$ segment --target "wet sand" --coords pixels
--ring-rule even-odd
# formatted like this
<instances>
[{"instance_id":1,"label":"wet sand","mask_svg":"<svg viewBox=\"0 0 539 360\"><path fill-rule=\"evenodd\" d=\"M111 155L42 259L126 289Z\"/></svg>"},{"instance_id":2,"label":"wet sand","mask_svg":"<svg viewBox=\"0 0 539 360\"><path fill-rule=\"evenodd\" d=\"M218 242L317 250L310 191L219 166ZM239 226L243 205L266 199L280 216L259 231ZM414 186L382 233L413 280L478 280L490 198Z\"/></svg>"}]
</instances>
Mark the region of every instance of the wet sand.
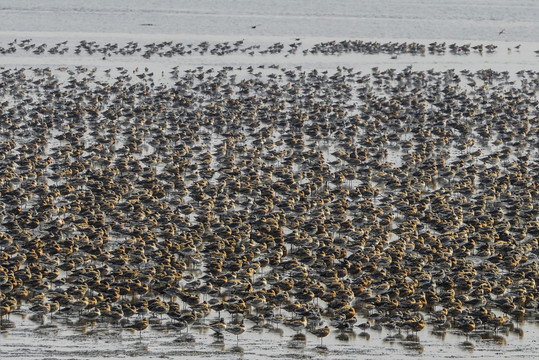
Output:
<instances>
[{"instance_id":1,"label":"wet sand","mask_svg":"<svg viewBox=\"0 0 539 360\"><path fill-rule=\"evenodd\" d=\"M302 36L288 28L263 36L258 21L241 31L224 27L221 34L206 35L206 29L177 35L149 20L141 25L147 33L120 33L113 27L84 33L9 31L0 32L2 115L1 130L0 289L2 358L200 358L206 356L225 358L502 358L533 357L537 350L538 199L537 44L514 36L516 27L533 31L533 23L507 24L503 32L481 21L478 40L468 40L464 25L454 39L410 40L410 36L355 40L328 31ZM74 11L94 21L111 14L108 8L100 12ZM286 13L269 16L309 23L313 18ZM344 20L338 9L323 21ZM228 18L217 11L213 19Z\"/></svg>"}]
</instances>

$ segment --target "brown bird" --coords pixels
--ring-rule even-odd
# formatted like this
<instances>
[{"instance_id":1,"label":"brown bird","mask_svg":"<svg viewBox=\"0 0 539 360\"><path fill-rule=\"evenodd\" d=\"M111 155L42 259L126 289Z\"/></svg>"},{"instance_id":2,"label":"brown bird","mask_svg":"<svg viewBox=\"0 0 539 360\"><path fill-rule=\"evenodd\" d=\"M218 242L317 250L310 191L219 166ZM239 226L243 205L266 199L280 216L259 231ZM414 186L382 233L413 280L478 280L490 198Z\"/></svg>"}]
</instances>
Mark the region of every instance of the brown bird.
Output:
<instances>
[{"instance_id":1,"label":"brown bird","mask_svg":"<svg viewBox=\"0 0 539 360\"><path fill-rule=\"evenodd\" d=\"M323 338L329 335L330 331L329 327L326 325L325 327L311 330L310 332L314 335L320 338L320 346L322 346L322 344Z\"/></svg>"},{"instance_id":2,"label":"brown bird","mask_svg":"<svg viewBox=\"0 0 539 360\"><path fill-rule=\"evenodd\" d=\"M237 339L237 345L239 342L239 335L240 335L245 331L245 327L242 320L239 324L229 324L225 329L226 331L236 335Z\"/></svg>"},{"instance_id":3,"label":"brown bird","mask_svg":"<svg viewBox=\"0 0 539 360\"><path fill-rule=\"evenodd\" d=\"M476 324L475 326L475 321L470 317L466 317L463 319L458 321L457 324L458 329L465 333L467 338L472 331L475 330Z\"/></svg>"},{"instance_id":4,"label":"brown bird","mask_svg":"<svg viewBox=\"0 0 539 360\"><path fill-rule=\"evenodd\" d=\"M149 324L149 319L147 318L143 318L145 319L140 319L135 321L135 323L130 327L136 331L139 331L140 338L141 336L141 332L147 328Z\"/></svg>"}]
</instances>

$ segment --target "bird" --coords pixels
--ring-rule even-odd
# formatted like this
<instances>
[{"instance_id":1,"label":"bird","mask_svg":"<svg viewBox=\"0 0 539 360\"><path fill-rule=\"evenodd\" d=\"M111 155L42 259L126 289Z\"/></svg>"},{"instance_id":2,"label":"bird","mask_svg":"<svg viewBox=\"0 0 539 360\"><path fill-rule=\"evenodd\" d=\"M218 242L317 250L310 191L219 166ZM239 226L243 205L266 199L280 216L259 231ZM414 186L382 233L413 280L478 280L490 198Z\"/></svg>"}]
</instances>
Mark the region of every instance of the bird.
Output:
<instances>
[{"instance_id":1,"label":"bird","mask_svg":"<svg viewBox=\"0 0 539 360\"><path fill-rule=\"evenodd\" d=\"M226 323L225 323L223 318L219 318L221 319L217 321L210 324L210 328L218 335L222 335L223 331L226 330Z\"/></svg>"},{"instance_id":2,"label":"bird","mask_svg":"<svg viewBox=\"0 0 539 360\"><path fill-rule=\"evenodd\" d=\"M237 345L239 342L239 335L241 335L245 330L245 325L243 324L243 320L240 320L242 321L238 324L230 324L227 326L225 330L230 333L236 335L237 339Z\"/></svg>"},{"instance_id":3,"label":"bird","mask_svg":"<svg viewBox=\"0 0 539 360\"><path fill-rule=\"evenodd\" d=\"M475 329L476 325L474 320L470 317L466 317L462 319L458 319L457 324L457 328L467 335L465 336L468 338L470 332L471 332Z\"/></svg>"},{"instance_id":4,"label":"bird","mask_svg":"<svg viewBox=\"0 0 539 360\"><path fill-rule=\"evenodd\" d=\"M141 319L137 319L130 327L136 331L139 331L139 334L141 338L141 332L147 328L149 324L149 320L148 318L145 318Z\"/></svg>"},{"instance_id":5,"label":"bird","mask_svg":"<svg viewBox=\"0 0 539 360\"><path fill-rule=\"evenodd\" d=\"M0 306L0 326L2 325L2 321L4 316L9 314L11 310L11 308L9 305L9 304L2 303Z\"/></svg>"},{"instance_id":6,"label":"bird","mask_svg":"<svg viewBox=\"0 0 539 360\"><path fill-rule=\"evenodd\" d=\"M325 327L316 329L310 330L311 333L317 337L320 338L320 346L322 346L322 342L324 337L328 336L330 332L330 328L326 325Z\"/></svg>"},{"instance_id":7,"label":"bird","mask_svg":"<svg viewBox=\"0 0 539 360\"><path fill-rule=\"evenodd\" d=\"M505 29L501 29L503 30L499 31L498 35L502 35L505 31Z\"/></svg>"},{"instance_id":8,"label":"bird","mask_svg":"<svg viewBox=\"0 0 539 360\"><path fill-rule=\"evenodd\" d=\"M285 320L284 324L292 329L298 333L302 331L303 329L307 327L307 320L305 316L304 316L300 319Z\"/></svg>"}]
</instances>

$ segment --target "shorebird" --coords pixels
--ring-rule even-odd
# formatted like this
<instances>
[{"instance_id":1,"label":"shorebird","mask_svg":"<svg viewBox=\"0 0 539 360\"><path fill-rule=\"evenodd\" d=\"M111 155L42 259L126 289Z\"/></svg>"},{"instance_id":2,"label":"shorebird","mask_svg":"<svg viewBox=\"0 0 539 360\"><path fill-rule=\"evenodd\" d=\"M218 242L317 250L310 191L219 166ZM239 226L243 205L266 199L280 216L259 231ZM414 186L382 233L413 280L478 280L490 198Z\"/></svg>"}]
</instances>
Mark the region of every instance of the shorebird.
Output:
<instances>
[{"instance_id":1,"label":"shorebird","mask_svg":"<svg viewBox=\"0 0 539 360\"><path fill-rule=\"evenodd\" d=\"M225 330L230 333L236 335L237 339L237 346L239 343L239 335L243 334L245 331L245 324L244 326L243 321L242 319L240 323L228 323Z\"/></svg>"},{"instance_id":2,"label":"shorebird","mask_svg":"<svg viewBox=\"0 0 539 360\"><path fill-rule=\"evenodd\" d=\"M0 306L0 327L2 324L4 316L9 315L11 308L9 304L2 302L2 303Z\"/></svg>"},{"instance_id":3,"label":"shorebird","mask_svg":"<svg viewBox=\"0 0 539 360\"><path fill-rule=\"evenodd\" d=\"M456 320L457 322L457 328L461 330L462 332L466 334L467 339L468 339L469 335L475 328L476 327L475 322L471 317L467 316Z\"/></svg>"},{"instance_id":4,"label":"shorebird","mask_svg":"<svg viewBox=\"0 0 539 360\"><path fill-rule=\"evenodd\" d=\"M141 334L143 330L144 330L148 327L149 323L149 319L148 318L145 318L141 319L137 319L131 326L132 329L139 332L139 336L141 339Z\"/></svg>"},{"instance_id":5,"label":"shorebird","mask_svg":"<svg viewBox=\"0 0 539 360\"><path fill-rule=\"evenodd\" d=\"M101 313L99 309L94 308L94 309L88 311L81 314L80 317L86 321L91 322L89 323L94 323L101 317Z\"/></svg>"},{"instance_id":6,"label":"shorebird","mask_svg":"<svg viewBox=\"0 0 539 360\"><path fill-rule=\"evenodd\" d=\"M217 321L210 324L210 328L219 336L222 336L223 331L226 330L227 326L223 318L219 318L221 319Z\"/></svg>"},{"instance_id":7,"label":"shorebird","mask_svg":"<svg viewBox=\"0 0 539 360\"><path fill-rule=\"evenodd\" d=\"M330 332L330 330L328 326L324 326L326 327L310 330L311 333L319 338L320 338L320 346L322 346L322 342L324 337L328 336Z\"/></svg>"}]
</instances>

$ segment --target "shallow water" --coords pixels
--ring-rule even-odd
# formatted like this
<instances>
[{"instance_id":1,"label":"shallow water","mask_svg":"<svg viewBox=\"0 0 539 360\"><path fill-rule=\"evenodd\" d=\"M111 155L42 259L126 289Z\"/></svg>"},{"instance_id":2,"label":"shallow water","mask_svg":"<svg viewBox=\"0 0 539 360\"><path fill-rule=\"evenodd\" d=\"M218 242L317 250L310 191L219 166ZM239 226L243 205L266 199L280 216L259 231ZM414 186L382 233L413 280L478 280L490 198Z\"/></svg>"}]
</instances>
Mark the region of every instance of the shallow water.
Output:
<instances>
[{"instance_id":1,"label":"shallow water","mask_svg":"<svg viewBox=\"0 0 539 360\"><path fill-rule=\"evenodd\" d=\"M305 340L294 340L296 333L282 324L271 329L267 327L255 328L253 323L246 321L247 331L236 340L235 336L227 333L221 338L215 337L206 324L194 324L187 333L169 329L162 329L157 325L153 325L141 335L128 329L100 325L84 328L68 325L58 315L52 323L48 319L45 326L38 324L13 313L10 320L17 323L17 328L2 333L0 355L4 358L36 359L105 358L141 357L146 358L197 358L215 356L225 359L250 358L297 358L354 359L385 358L396 359L411 358L438 359L467 358L478 359L495 357L500 359L533 358L538 347L539 325L533 322L526 322L517 329L503 329L495 336L482 337L479 331L468 337L449 329L444 335L434 332L430 325L418 334L383 330L361 330L357 327L353 333L345 333L349 340L344 340L337 330L321 341L307 332ZM167 321L161 323L166 326Z\"/></svg>"},{"instance_id":2,"label":"shallow water","mask_svg":"<svg viewBox=\"0 0 539 360\"><path fill-rule=\"evenodd\" d=\"M51 44L68 39L71 47L83 39L123 43L133 39L145 43L171 40L192 43L206 40L212 43L245 39L247 43L269 45L278 41L287 42L300 38L304 49L323 41L355 38L381 41L416 41L427 44L431 41L494 43L499 47L494 54L444 55L399 55L396 59L387 54L365 55L349 54L337 56L287 54L263 55L192 56L144 59L137 56L103 58L70 54L36 56L19 51L15 54L1 56L1 66L6 68L55 67L65 66L71 69L78 65L97 68L101 77L104 70L118 66L133 70L146 67L158 74L179 65L182 71L200 66L207 68L233 66L244 77L247 66L276 65L283 68L326 69L333 71L339 66L351 67L368 74L373 67L403 69L411 65L418 70L468 69L474 71L487 68L514 73L523 69L538 70L537 57L534 51L539 49L539 4L535 1L482 1L471 5L464 1L346 1L342 2L236 1L227 2L217 1L134 2L87 1L82 5L67 1L36 3L32 1L2 2L3 25L0 34L0 42L2 46L14 39L31 38L34 42ZM496 338L481 339L479 331L468 337L451 330L439 335L429 325L417 335L370 329L363 333L356 327L346 341L337 339L339 332L334 330L323 341L323 348L317 338L307 333L305 341L292 340L295 332L281 324L272 328L253 329L254 323L246 321L247 331L239 337L226 333L223 339L214 338L206 325L195 325L189 331L193 342L175 330L162 329L156 324L141 334L125 329L100 324L89 328L66 325L60 315L43 326L18 313L12 313L9 318L17 327L5 329L0 336L0 358L46 359L91 358L186 358L217 357L226 359L251 358L305 358L309 359L404 358L532 358L538 352L539 326L531 318L516 329L504 329ZM168 82L166 76L156 81ZM358 318L358 324L368 319Z\"/></svg>"},{"instance_id":3,"label":"shallow water","mask_svg":"<svg viewBox=\"0 0 539 360\"><path fill-rule=\"evenodd\" d=\"M470 2L462 0L445 1L409 0L405 1L391 0L376 1L360 0L331 1L317 0L288 1L284 0L260 1L238 0L229 1L207 0L194 2L189 0L175 1L120 1L92 0L81 3L62 0L43 2L28 1L2 1L3 31L16 31L90 32L113 33L174 34L249 36L278 36L377 39L382 38L479 40L484 41L537 41L539 34L537 22L539 15L539 4L533 0L487 0Z\"/></svg>"}]
</instances>

